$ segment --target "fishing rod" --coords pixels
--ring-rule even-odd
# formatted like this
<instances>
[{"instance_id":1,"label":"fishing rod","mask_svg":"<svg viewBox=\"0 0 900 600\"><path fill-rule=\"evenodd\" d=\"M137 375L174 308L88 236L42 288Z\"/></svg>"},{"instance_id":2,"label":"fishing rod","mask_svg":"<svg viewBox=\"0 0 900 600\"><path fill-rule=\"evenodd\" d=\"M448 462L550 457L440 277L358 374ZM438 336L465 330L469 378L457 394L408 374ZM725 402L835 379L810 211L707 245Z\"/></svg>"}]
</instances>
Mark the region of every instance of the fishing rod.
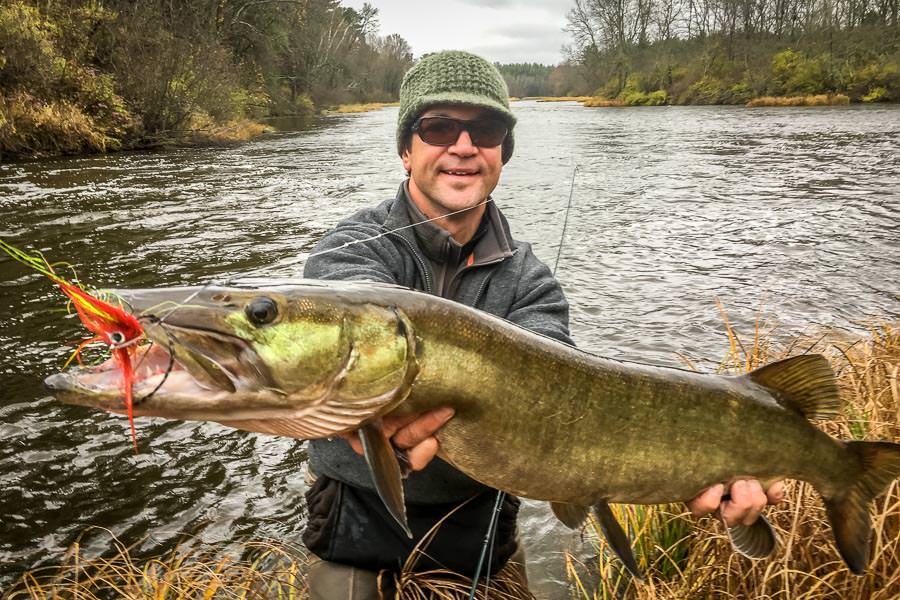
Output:
<instances>
[{"instance_id":1,"label":"fishing rod","mask_svg":"<svg viewBox=\"0 0 900 600\"><path fill-rule=\"evenodd\" d=\"M576 164L573 169L572 180L571 178L570 189L566 209L564 215L563 227L562 230L556 258L552 272L555 277L565 239L570 211L572 202L574 187L578 165Z\"/></svg>"}]
</instances>

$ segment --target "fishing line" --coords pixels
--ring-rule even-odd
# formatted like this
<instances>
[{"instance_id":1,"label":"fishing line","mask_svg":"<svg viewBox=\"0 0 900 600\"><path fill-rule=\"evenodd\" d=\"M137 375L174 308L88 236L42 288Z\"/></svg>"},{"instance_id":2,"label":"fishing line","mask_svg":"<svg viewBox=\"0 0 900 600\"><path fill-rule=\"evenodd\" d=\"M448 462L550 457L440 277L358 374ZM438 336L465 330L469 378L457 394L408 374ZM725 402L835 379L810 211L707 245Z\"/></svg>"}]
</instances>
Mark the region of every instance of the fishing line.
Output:
<instances>
[{"instance_id":1,"label":"fishing line","mask_svg":"<svg viewBox=\"0 0 900 600\"><path fill-rule=\"evenodd\" d=\"M442 215L386 231L370 237L357 240L350 241L338 246L310 254L306 257L307 259L313 257L322 255L341 250L354 245L379 239L387 235L403 230L415 227L419 225L459 214L477 208L491 202L493 198L489 197L478 204Z\"/></svg>"},{"instance_id":2,"label":"fishing line","mask_svg":"<svg viewBox=\"0 0 900 600\"><path fill-rule=\"evenodd\" d=\"M561 255L562 250L564 243L571 206L572 202L574 187L578 165L576 164L573 169L569 195L565 212L563 226L557 254L553 269L553 275L555 276Z\"/></svg>"},{"instance_id":3,"label":"fishing line","mask_svg":"<svg viewBox=\"0 0 900 600\"><path fill-rule=\"evenodd\" d=\"M159 319L152 315L142 317L152 322L154 321L161 326L162 330L166 333L169 358L169 362L161 380L153 390L145 396L134 401L134 405L142 403L151 398L162 386L165 383L173 368L175 363L174 354L173 336L167 328L162 326L162 320ZM143 355L138 365L138 367L152 347L152 341L150 347Z\"/></svg>"}]
</instances>

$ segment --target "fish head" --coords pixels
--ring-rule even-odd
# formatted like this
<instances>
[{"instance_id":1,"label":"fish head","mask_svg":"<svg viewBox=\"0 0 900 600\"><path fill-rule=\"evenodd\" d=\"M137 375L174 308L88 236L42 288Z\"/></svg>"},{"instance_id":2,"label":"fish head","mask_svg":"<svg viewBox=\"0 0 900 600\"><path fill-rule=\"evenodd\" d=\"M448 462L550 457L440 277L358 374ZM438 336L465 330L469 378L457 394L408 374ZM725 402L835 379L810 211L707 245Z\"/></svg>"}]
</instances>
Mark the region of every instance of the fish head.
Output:
<instances>
[{"instance_id":1,"label":"fish head","mask_svg":"<svg viewBox=\"0 0 900 600\"><path fill-rule=\"evenodd\" d=\"M417 371L414 332L406 316L392 306L340 290L340 286L311 283L260 289L205 287L114 291L142 325L147 342L134 350L132 359L135 375L133 387L134 414L169 418L244 423L246 429L259 430L263 421L289 423L295 437L322 437L352 430L392 409L406 397ZM61 401L119 412L126 410L121 372L113 360L95 368L77 367L47 378L46 385Z\"/></svg>"}]
</instances>

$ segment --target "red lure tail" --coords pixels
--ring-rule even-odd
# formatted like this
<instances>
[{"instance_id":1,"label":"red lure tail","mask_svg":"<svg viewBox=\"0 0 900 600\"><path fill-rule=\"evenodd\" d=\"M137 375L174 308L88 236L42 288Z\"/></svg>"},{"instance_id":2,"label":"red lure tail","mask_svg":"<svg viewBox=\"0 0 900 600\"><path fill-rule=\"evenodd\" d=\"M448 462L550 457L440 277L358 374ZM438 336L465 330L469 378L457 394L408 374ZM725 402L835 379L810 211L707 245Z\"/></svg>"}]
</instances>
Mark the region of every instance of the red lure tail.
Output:
<instances>
[{"instance_id":1,"label":"red lure tail","mask_svg":"<svg viewBox=\"0 0 900 600\"><path fill-rule=\"evenodd\" d=\"M122 348L121 347L113 349L113 354L122 368L125 402L131 433L135 453L139 452L136 437L136 432L134 423L133 406L133 378L134 374L131 359L131 353L129 348Z\"/></svg>"},{"instance_id":2,"label":"red lure tail","mask_svg":"<svg viewBox=\"0 0 900 600\"><path fill-rule=\"evenodd\" d=\"M133 418L133 384L134 376L131 358L134 351L133 343L143 336L143 328L135 317L121 308L99 298L73 283L59 276L51 265L41 255L33 256L0 239L0 248L16 260L36 270L53 281L70 300L84 326L93 333L96 337L81 344L75 352L77 357L84 345L93 341L103 341L112 348L113 355L122 369L124 394L135 452L137 450L136 434Z\"/></svg>"}]
</instances>

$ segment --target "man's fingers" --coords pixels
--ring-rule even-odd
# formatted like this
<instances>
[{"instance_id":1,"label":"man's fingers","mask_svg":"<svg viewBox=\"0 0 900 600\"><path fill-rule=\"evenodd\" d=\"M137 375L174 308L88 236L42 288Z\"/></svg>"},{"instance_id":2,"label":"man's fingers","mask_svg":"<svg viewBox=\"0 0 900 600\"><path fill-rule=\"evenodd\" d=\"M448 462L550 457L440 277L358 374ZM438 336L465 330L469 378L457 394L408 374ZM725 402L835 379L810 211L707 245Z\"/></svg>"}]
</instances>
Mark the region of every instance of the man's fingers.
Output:
<instances>
[{"instance_id":1,"label":"man's fingers","mask_svg":"<svg viewBox=\"0 0 900 600\"><path fill-rule=\"evenodd\" d=\"M339 436L346 441L357 454L363 455L364 451L362 445L361 440L357 431L353 431L347 433L339 434Z\"/></svg>"},{"instance_id":2,"label":"man's fingers","mask_svg":"<svg viewBox=\"0 0 900 600\"><path fill-rule=\"evenodd\" d=\"M433 437L429 437L406 452L410 467L414 471L420 470L427 466L437 453L439 446L437 439Z\"/></svg>"},{"instance_id":3,"label":"man's fingers","mask_svg":"<svg viewBox=\"0 0 900 600\"><path fill-rule=\"evenodd\" d=\"M739 523L748 526L753 524L767 504L768 499L758 480L738 480L733 483L730 490L731 499L721 504L721 514L726 523L731 526Z\"/></svg>"},{"instance_id":4,"label":"man's fingers","mask_svg":"<svg viewBox=\"0 0 900 600\"><path fill-rule=\"evenodd\" d=\"M699 517L712 512L719 507L724 490L724 485L718 484L703 491L697 497L686 503L693 515Z\"/></svg>"},{"instance_id":5,"label":"man's fingers","mask_svg":"<svg viewBox=\"0 0 900 600\"><path fill-rule=\"evenodd\" d=\"M777 504L783 501L785 493L785 484L782 479L771 484L766 493L768 504Z\"/></svg>"},{"instance_id":6,"label":"man's fingers","mask_svg":"<svg viewBox=\"0 0 900 600\"><path fill-rule=\"evenodd\" d=\"M392 440L395 446L401 449L412 449L431 437L453 416L454 412L452 408L441 408L421 415L414 420L399 428L393 435Z\"/></svg>"}]
</instances>

